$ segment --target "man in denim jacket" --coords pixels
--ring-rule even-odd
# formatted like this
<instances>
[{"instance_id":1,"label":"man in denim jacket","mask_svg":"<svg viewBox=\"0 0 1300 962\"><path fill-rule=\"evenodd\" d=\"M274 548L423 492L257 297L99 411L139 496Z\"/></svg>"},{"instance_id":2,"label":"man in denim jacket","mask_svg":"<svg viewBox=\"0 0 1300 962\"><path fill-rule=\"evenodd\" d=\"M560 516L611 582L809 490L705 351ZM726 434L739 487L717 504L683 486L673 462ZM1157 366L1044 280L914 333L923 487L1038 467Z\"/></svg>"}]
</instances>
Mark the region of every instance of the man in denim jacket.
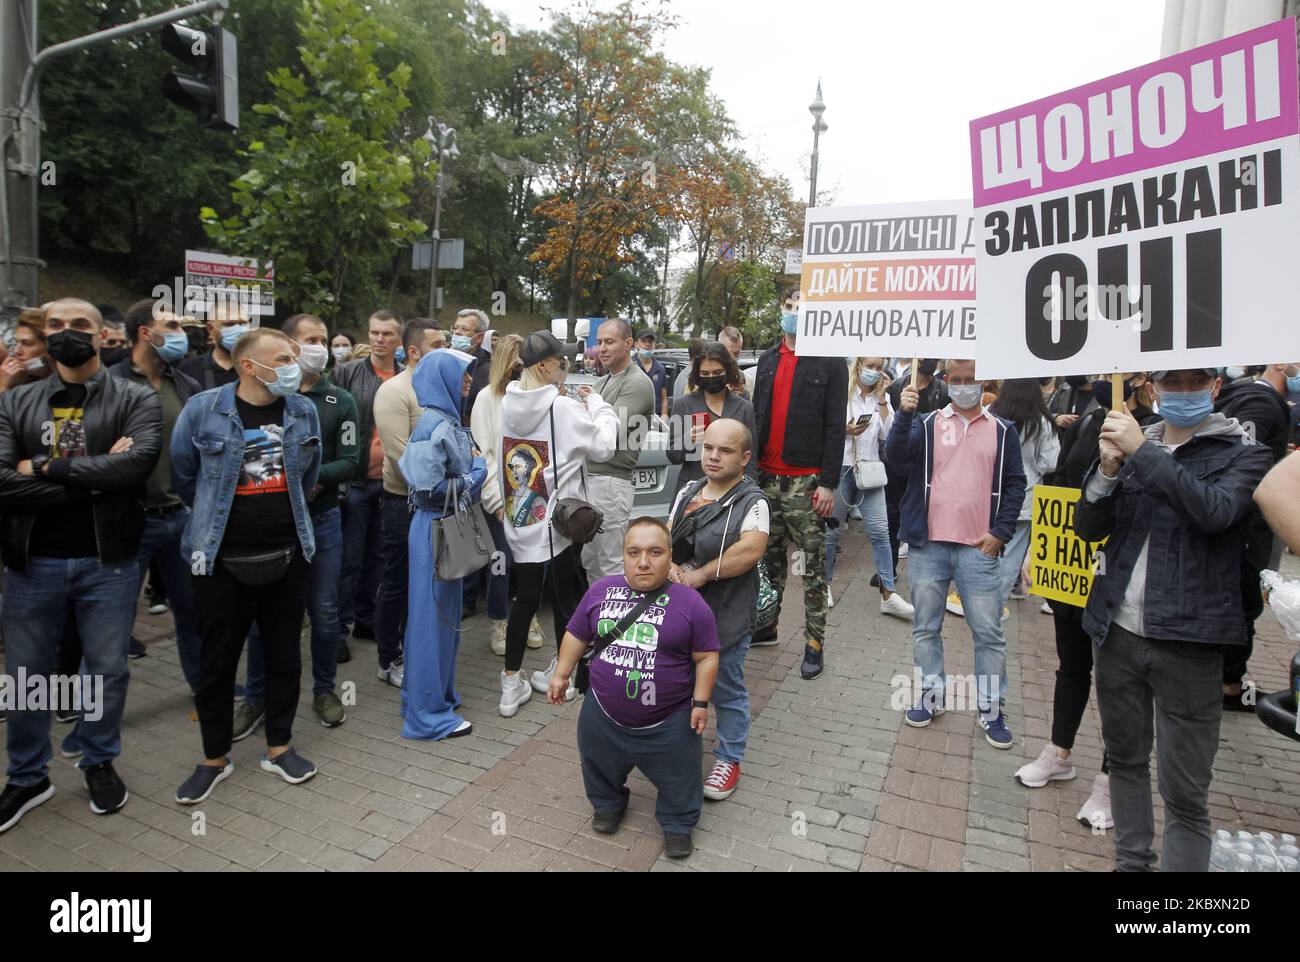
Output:
<instances>
[{"instance_id":1,"label":"man in denim jacket","mask_svg":"<svg viewBox=\"0 0 1300 962\"><path fill-rule=\"evenodd\" d=\"M231 772L234 685L240 655L251 625L256 621L263 641L267 674L266 733L268 749L260 767L296 785L314 776L316 768L289 747L301 674L300 635L315 544L307 497L317 481L321 460L319 419L313 401L296 393L301 379L295 344L278 330L258 328L239 338L232 355L240 381L198 394L187 403L175 427L171 447L174 489L193 511L182 540L182 550L190 560L196 608L201 628L201 679L196 695L205 759L175 795L178 803L197 804Z\"/></svg>"}]
</instances>

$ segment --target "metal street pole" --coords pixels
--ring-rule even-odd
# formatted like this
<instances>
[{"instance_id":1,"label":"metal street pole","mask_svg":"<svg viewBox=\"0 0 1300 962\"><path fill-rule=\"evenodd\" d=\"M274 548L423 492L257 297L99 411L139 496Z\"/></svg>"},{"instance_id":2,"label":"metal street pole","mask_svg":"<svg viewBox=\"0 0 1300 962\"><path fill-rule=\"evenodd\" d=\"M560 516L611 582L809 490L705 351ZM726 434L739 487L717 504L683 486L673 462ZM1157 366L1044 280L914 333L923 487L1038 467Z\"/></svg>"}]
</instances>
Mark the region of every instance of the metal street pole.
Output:
<instances>
[{"instance_id":1,"label":"metal street pole","mask_svg":"<svg viewBox=\"0 0 1300 962\"><path fill-rule=\"evenodd\" d=\"M819 79L814 102L808 107L815 120L812 128L814 133L814 141L810 167L810 191L808 207L816 207L816 190L818 170L819 150L819 135L828 129L822 120L822 116L826 108L822 98L821 84Z\"/></svg>"},{"instance_id":2,"label":"metal street pole","mask_svg":"<svg viewBox=\"0 0 1300 962\"><path fill-rule=\"evenodd\" d=\"M443 191L443 172L440 160L435 196L435 211L432 235L432 253L431 274L429 298L429 318L437 318L438 308L436 295L440 234L440 222Z\"/></svg>"},{"instance_id":3,"label":"metal street pole","mask_svg":"<svg viewBox=\"0 0 1300 962\"><path fill-rule=\"evenodd\" d=\"M182 19L212 11L218 20L231 0L205 0L54 45L38 52L38 0L0 0L0 245L0 338L7 337L21 307L39 304L37 271L39 267L38 204L42 123L39 104L39 82L42 71L53 59L116 39L153 30Z\"/></svg>"}]
</instances>

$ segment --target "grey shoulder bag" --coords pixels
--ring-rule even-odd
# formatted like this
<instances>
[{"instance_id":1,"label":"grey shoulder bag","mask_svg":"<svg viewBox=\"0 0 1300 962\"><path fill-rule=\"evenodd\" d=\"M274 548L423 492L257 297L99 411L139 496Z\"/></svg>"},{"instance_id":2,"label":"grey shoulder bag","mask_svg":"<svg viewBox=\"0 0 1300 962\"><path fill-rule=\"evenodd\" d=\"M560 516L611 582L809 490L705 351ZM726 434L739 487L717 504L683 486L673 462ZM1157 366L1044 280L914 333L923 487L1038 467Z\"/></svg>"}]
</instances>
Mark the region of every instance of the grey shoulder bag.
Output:
<instances>
[{"instance_id":1,"label":"grey shoulder bag","mask_svg":"<svg viewBox=\"0 0 1300 962\"><path fill-rule=\"evenodd\" d=\"M443 517L432 520L432 551L435 567L435 579L443 581L456 581L473 574L483 568L490 559L492 544L480 502L461 509L456 495L456 481L449 478Z\"/></svg>"}]
</instances>

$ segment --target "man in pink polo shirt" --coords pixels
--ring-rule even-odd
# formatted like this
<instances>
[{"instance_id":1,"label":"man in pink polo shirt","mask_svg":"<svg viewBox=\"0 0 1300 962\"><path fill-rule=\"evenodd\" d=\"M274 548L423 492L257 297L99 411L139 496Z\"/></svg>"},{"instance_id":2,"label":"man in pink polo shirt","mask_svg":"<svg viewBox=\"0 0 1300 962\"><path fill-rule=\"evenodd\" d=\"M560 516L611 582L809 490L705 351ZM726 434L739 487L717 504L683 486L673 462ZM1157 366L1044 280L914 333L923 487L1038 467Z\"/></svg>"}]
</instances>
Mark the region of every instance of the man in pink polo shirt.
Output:
<instances>
[{"instance_id":1,"label":"man in pink polo shirt","mask_svg":"<svg viewBox=\"0 0 1300 962\"><path fill-rule=\"evenodd\" d=\"M901 507L900 540L909 544L909 578L915 610L913 633L914 657L922 677L923 692L905 717L909 726L925 727L943 710L945 683L941 632L950 582L955 583L974 642L980 725L993 748L1009 749L1013 740L1000 704L1006 692L1005 641L1001 625L1000 554L1013 534L1025 494L1026 483L1017 431L1010 423L991 414L981 405L982 387L976 378L974 361L954 359L947 366L948 406L917 419L918 393L909 386L901 392L899 411L886 442L886 457L896 469L908 472L908 485Z\"/></svg>"}]
</instances>

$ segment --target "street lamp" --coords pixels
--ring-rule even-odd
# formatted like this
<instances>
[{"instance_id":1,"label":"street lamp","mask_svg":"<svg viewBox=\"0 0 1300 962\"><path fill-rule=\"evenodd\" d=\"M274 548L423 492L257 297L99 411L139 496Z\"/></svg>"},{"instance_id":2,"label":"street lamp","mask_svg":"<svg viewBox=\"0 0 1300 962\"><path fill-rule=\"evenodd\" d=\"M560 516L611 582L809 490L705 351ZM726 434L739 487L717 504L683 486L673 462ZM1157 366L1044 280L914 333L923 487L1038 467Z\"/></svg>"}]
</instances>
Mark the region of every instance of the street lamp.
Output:
<instances>
[{"instance_id":1,"label":"street lamp","mask_svg":"<svg viewBox=\"0 0 1300 962\"><path fill-rule=\"evenodd\" d=\"M449 126L439 123L431 114L428 118L428 128L422 138L430 147L431 156L439 163L435 187L435 211L432 232L432 255L428 315L431 319L437 316L438 307L436 299L440 232L440 222L442 201L445 193L445 181L444 176L445 162L458 158L460 153L456 143L456 131Z\"/></svg>"},{"instance_id":2,"label":"street lamp","mask_svg":"<svg viewBox=\"0 0 1300 962\"><path fill-rule=\"evenodd\" d=\"M811 175L810 191L808 207L816 207L816 190L818 166L819 135L828 129L822 118L826 108L822 98L821 84L819 79L814 101L809 105L809 112L814 116L814 123L812 129L814 133L814 140L810 169Z\"/></svg>"}]
</instances>

